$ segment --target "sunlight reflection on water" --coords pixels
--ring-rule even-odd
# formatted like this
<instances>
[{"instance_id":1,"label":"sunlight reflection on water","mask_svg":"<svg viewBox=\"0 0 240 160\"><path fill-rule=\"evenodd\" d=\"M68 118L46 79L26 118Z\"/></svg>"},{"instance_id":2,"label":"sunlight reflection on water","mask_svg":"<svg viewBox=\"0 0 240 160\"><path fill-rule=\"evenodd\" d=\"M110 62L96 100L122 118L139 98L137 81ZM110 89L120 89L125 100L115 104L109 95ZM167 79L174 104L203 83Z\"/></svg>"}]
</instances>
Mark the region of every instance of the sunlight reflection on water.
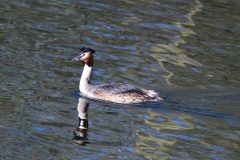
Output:
<instances>
[{"instance_id":1,"label":"sunlight reflection on water","mask_svg":"<svg viewBox=\"0 0 240 160\"><path fill-rule=\"evenodd\" d=\"M131 0L121 1L78 1L74 0L62 1L3 1L0 5L0 43L0 122L1 132L0 159L239 159L239 117L240 113L239 106L239 50L238 21L239 23L238 1L203 1L199 0L149 1L142 0L138 1ZM80 146L72 141L73 133L78 125L78 117L77 105L79 96L78 89L79 78L82 70L81 64L74 64L69 62L81 46L89 46L96 49L93 78L93 83L108 82L124 82L156 90L166 99L161 104L147 104L127 106L89 100L88 120L89 126L86 137L82 136L85 146Z\"/></svg>"}]
</instances>

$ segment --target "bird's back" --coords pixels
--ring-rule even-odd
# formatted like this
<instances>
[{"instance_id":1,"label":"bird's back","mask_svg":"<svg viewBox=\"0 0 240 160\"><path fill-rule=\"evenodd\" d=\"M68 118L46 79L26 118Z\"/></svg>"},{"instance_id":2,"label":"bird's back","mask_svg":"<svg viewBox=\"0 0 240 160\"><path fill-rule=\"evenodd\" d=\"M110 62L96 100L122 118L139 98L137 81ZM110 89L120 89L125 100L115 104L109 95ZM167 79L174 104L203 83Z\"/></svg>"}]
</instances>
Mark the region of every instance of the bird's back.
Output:
<instances>
[{"instance_id":1,"label":"bird's back","mask_svg":"<svg viewBox=\"0 0 240 160\"><path fill-rule=\"evenodd\" d=\"M159 98L157 93L151 90L147 90L140 88L137 87L133 85L128 84L116 83L117 84L109 83L111 84L92 85L91 89L92 95L95 99L97 99L109 101L117 103L123 103L127 104L132 103L139 103L149 101L157 101Z\"/></svg>"}]
</instances>

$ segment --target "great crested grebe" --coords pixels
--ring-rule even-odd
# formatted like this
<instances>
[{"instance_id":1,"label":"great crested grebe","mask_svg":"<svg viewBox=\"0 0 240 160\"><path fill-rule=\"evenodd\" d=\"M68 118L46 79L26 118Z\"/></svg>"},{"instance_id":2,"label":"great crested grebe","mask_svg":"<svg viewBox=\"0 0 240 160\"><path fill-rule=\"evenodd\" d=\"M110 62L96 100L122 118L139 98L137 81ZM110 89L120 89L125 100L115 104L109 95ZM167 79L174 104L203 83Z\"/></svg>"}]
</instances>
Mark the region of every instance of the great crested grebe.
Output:
<instances>
[{"instance_id":1,"label":"great crested grebe","mask_svg":"<svg viewBox=\"0 0 240 160\"><path fill-rule=\"evenodd\" d=\"M85 65L84 66L83 72L80 81L79 88L81 93L85 96L89 98L100 100L109 101L116 103L129 104L134 103L138 103L150 101L157 101L162 100L155 91L151 90L148 90L141 88L128 84L116 83L104 84L96 85L91 83L91 76L93 68L93 55L95 52L93 49L84 47L79 50L80 51L79 55L72 59L72 61L83 61Z\"/></svg>"}]
</instances>

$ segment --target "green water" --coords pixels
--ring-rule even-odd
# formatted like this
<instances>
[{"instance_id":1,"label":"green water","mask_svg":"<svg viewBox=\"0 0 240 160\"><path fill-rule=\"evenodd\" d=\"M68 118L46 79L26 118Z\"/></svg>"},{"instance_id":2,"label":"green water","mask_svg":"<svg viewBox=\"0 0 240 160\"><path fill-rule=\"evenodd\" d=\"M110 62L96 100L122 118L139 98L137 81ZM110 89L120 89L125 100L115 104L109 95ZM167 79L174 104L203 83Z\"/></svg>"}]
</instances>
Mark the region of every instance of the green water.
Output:
<instances>
[{"instance_id":1,"label":"green water","mask_svg":"<svg viewBox=\"0 0 240 160\"><path fill-rule=\"evenodd\" d=\"M215 0L210 2L201 0L174 0L170 1L162 0L140 0L108 1L66 0L36 1L26 0L20 1L14 0L10 1L2 0L0 4L0 159L37 159L144 159L210 159L214 160L235 159L239 158L240 138L240 58L239 54L240 46L240 2L236 0ZM78 145L72 140L74 131L78 124L78 113L77 108L79 96L78 85L82 70L82 65L69 62L83 45L96 49L93 78L93 83L110 82L124 82L156 90L165 100L160 103L136 105L119 105L89 100L88 117L89 128L83 146Z\"/></svg>"}]
</instances>

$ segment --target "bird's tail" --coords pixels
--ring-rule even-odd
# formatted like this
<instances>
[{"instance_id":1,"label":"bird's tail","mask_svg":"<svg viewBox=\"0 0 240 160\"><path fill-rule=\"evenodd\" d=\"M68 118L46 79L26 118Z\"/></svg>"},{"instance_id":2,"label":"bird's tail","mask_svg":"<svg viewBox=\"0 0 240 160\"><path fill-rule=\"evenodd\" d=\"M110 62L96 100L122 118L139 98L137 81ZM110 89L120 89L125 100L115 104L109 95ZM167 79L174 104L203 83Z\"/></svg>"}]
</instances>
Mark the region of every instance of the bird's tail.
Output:
<instances>
[{"instance_id":1,"label":"bird's tail","mask_svg":"<svg viewBox=\"0 0 240 160\"><path fill-rule=\"evenodd\" d=\"M146 91L149 97L152 97L150 98L154 100L155 101L159 101L164 99L160 97L159 97L158 93L153 90L148 90Z\"/></svg>"}]
</instances>

